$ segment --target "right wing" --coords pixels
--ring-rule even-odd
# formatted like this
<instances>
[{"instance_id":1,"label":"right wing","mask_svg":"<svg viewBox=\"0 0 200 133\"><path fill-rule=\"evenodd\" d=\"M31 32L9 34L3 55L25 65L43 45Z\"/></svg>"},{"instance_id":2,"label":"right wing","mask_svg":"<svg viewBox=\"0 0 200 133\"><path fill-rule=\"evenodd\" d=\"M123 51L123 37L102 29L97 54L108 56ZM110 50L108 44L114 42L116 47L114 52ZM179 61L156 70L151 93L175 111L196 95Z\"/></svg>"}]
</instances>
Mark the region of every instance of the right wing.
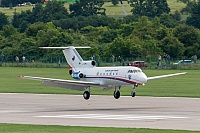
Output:
<instances>
[{"instance_id":1,"label":"right wing","mask_svg":"<svg viewBox=\"0 0 200 133\"><path fill-rule=\"evenodd\" d=\"M58 79L48 78L39 77L25 76L19 76L19 78L23 78L27 79L36 80L42 81L42 84L50 86L60 87L63 88L67 88L71 89L78 90L82 91L86 89L85 88L92 86L100 86L100 84L92 82L79 81L69 80Z\"/></svg>"},{"instance_id":2,"label":"right wing","mask_svg":"<svg viewBox=\"0 0 200 133\"><path fill-rule=\"evenodd\" d=\"M156 79L168 77L180 75L186 74L188 72L184 72L180 73L170 74L158 76L148 77L147 80L148 81Z\"/></svg>"}]
</instances>

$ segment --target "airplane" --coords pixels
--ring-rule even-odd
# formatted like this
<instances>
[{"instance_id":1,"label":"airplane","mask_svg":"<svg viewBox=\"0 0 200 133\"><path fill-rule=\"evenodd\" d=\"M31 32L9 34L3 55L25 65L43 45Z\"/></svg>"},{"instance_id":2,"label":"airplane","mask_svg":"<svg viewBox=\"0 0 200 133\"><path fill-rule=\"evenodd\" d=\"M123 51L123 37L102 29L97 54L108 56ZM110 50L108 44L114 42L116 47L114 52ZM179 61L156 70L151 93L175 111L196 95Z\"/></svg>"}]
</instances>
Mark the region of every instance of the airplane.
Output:
<instances>
[{"instance_id":1,"label":"airplane","mask_svg":"<svg viewBox=\"0 0 200 133\"><path fill-rule=\"evenodd\" d=\"M120 97L120 91L121 87L126 86L132 86L132 91L130 96L135 97L136 93L136 89L139 85L143 85L148 81L156 79L174 76L186 74L188 72L184 72L164 75L151 77L147 77L143 71L140 68L132 66L124 66L102 67L96 67L96 62L93 60L86 61L82 59L82 58L76 49L83 48L92 48L88 46L74 47L76 46L69 46L67 47L39 47L42 49L61 49L63 52L67 62L69 66L69 73L74 80L57 79L51 78L36 77L28 76L19 76L19 78L23 78L27 79L36 80L42 81L42 84L45 85L57 87L66 88L82 91L84 91L83 96L86 101L90 98L91 86L94 87L99 87L105 89L110 89L114 88L114 92L113 95L115 99L119 99Z\"/></svg>"}]
</instances>

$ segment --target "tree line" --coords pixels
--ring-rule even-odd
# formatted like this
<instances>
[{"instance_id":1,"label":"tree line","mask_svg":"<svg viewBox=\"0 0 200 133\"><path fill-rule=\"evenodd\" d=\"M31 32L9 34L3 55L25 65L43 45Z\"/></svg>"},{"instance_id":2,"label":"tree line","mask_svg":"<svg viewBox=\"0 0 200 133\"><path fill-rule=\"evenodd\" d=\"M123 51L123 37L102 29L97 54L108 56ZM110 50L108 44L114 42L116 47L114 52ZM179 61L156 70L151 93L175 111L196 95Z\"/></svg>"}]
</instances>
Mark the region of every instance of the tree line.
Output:
<instances>
[{"instance_id":1,"label":"tree line","mask_svg":"<svg viewBox=\"0 0 200 133\"><path fill-rule=\"evenodd\" d=\"M200 56L200 30L187 22L193 17L193 13L185 22L180 20L180 12L175 12L175 14L169 14L168 10L159 14L160 15L144 14L140 15L140 12L127 16L122 19L116 19L106 16L106 12L102 7L103 1L98 1L95 3L91 3L91 0L86 0L84 5L81 0L71 5L70 12L64 8L63 4L54 1L50 2L44 7L40 4L37 4L32 10L24 11L20 13L15 13L11 22L8 21L8 17L4 14L0 12L0 53L6 57L12 59L16 56L24 55L29 56L37 56L39 58L45 55L52 56L62 55L61 51L46 51L38 49L38 47L45 46L66 46L70 45L81 46L92 46L91 50L84 51L80 51L84 56L88 57L92 55L109 57L112 55L124 57L156 57L160 54L166 53L175 58L183 58L181 57L189 58L195 55ZM196 10L200 10L198 6L200 5L198 1ZM137 0L130 2L132 4L136 4ZM158 14L158 10L154 10L156 14ZM194 23L197 20L192 19ZM132 8L136 10L136 7ZM76 10L80 8L81 10Z\"/></svg>"}]
</instances>

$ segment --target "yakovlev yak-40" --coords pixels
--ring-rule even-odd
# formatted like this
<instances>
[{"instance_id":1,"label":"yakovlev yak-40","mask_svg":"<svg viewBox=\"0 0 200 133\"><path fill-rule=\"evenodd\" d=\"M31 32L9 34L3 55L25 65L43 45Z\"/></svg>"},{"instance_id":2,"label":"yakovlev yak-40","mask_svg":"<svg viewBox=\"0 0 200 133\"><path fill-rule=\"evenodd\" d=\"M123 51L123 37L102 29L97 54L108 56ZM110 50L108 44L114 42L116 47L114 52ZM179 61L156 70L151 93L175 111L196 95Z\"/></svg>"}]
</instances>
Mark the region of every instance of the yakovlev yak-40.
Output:
<instances>
[{"instance_id":1,"label":"yakovlev yak-40","mask_svg":"<svg viewBox=\"0 0 200 133\"><path fill-rule=\"evenodd\" d=\"M20 78L24 78L33 80L37 80L42 81L42 84L46 85L59 87L64 88L68 88L77 90L84 91L83 96L86 100L90 98L91 86L100 87L104 88L105 89L109 89L114 88L114 98L117 99L120 97L120 91L119 91L122 86L132 86L132 90L131 95L133 98L136 94L135 88L140 85L142 85L151 80L162 78L179 75L186 74L186 72L172 74L157 76L152 77L148 77L144 74L140 68L131 66L127 66L105 67L96 67L95 64L96 64L94 60L88 61L84 61L77 51L76 48L91 48L89 47L78 47L71 46L67 47L39 47L42 49L62 49L68 64L70 68L69 72L72 77L73 78L78 80L67 80L61 79L45 78L41 77L23 76L19 76Z\"/></svg>"}]
</instances>

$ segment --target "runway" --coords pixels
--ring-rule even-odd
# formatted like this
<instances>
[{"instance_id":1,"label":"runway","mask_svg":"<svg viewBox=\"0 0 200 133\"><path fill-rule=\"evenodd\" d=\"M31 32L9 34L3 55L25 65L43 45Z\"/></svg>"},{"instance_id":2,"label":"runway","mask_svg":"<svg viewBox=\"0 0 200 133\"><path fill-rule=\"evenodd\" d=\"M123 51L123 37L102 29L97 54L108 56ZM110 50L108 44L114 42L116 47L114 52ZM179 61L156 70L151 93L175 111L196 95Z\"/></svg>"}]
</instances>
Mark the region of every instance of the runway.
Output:
<instances>
[{"instance_id":1,"label":"runway","mask_svg":"<svg viewBox=\"0 0 200 133\"><path fill-rule=\"evenodd\" d=\"M0 123L7 123L30 124L57 125L84 126L107 127L120 127L139 128L168 129L191 130L200 130L200 98L178 98L156 97L147 97L137 96L134 98L128 96L124 97L121 97L117 100L112 97L114 96L103 96L91 95L91 99L85 101L81 95L68 95L46 94L22 94L0 93Z\"/></svg>"}]
</instances>

